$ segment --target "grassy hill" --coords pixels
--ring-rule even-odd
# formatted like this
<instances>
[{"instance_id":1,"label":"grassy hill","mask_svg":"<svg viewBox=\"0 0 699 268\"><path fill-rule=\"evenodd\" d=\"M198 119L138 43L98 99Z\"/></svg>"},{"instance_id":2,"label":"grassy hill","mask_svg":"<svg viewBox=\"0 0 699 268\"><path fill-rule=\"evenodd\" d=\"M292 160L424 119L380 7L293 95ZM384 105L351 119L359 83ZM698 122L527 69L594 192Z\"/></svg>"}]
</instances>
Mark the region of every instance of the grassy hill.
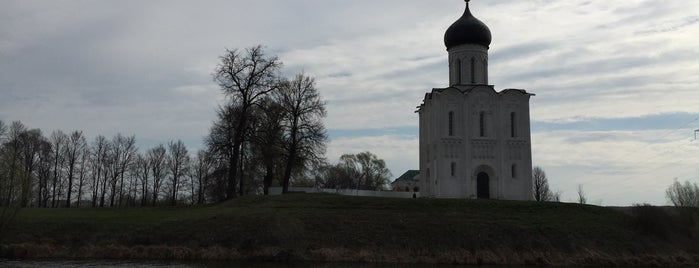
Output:
<instances>
[{"instance_id":1,"label":"grassy hill","mask_svg":"<svg viewBox=\"0 0 699 268\"><path fill-rule=\"evenodd\" d=\"M697 225L697 211L687 212L648 207L633 208L629 214L615 209L587 205L490 200L426 199L402 199L342 196L326 194L291 194L280 196L251 196L215 205L199 207L52 209L27 208L21 211L0 242L0 256L11 257L123 258L224 260L229 259L391 262L461 263L470 264L551 264L660 265L699 264L699 229Z\"/></svg>"}]
</instances>

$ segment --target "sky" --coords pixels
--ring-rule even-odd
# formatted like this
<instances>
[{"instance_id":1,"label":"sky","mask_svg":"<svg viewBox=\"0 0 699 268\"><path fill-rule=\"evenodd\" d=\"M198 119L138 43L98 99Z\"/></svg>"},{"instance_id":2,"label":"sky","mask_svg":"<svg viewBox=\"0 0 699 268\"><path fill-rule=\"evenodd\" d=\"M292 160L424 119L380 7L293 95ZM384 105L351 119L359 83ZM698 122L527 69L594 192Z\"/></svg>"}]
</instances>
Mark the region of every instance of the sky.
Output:
<instances>
[{"instance_id":1,"label":"sky","mask_svg":"<svg viewBox=\"0 0 699 268\"><path fill-rule=\"evenodd\" d=\"M110 137L118 133L136 136L139 147L147 148L181 138L192 152L200 149L224 97L211 75L225 49L244 49L258 44L284 62L283 73L289 77L301 72L314 77L321 95L327 102L328 160L335 163L341 154L370 151L385 160L395 179L408 169L418 169L418 117L414 112L427 91L448 86L447 53L443 43L444 32L463 12L465 3L460 0L385 0L381 1L297 0L172 1L0 0L0 120L7 122L18 120L31 128L41 128L46 135L55 130L82 130L89 140L100 134ZM699 143L694 136L699 120L699 1L601 0L530 0L475 0L471 2L471 13L489 26L493 36L489 54L489 81L498 90L517 87L537 95L530 100L533 163L546 171L551 187L562 194L562 201L575 202L577 186L582 185L591 204L622 206L640 203L668 205L664 191L675 180L699 183Z\"/></svg>"}]
</instances>

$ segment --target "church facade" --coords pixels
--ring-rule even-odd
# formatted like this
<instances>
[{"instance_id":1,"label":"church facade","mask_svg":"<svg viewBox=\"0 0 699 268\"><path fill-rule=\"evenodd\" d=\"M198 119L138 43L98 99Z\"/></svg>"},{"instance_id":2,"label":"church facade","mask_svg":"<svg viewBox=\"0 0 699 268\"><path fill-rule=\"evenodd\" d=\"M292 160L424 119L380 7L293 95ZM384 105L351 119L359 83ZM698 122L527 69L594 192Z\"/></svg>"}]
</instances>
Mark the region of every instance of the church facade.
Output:
<instances>
[{"instance_id":1,"label":"church facade","mask_svg":"<svg viewBox=\"0 0 699 268\"><path fill-rule=\"evenodd\" d=\"M448 52L449 72L449 88L435 88L430 92L426 93L423 101L416 111L419 115L419 130L420 170L418 183L421 196L425 197L452 198L485 198L519 200L532 200L532 165L529 108L529 98L534 95L520 89L505 89L498 92L488 81L488 51L492 39L490 30L485 24L472 16L467 0L465 13L447 29L444 40Z\"/></svg>"}]
</instances>

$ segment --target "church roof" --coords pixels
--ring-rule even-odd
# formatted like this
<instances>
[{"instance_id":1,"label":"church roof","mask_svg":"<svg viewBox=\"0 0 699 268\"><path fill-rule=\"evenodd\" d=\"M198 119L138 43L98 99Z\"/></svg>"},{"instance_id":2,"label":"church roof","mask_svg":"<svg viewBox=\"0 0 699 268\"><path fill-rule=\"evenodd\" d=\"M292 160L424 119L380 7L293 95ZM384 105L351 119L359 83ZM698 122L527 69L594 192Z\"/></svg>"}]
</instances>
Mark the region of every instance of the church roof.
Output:
<instances>
[{"instance_id":1,"label":"church roof","mask_svg":"<svg viewBox=\"0 0 699 268\"><path fill-rule=\"evenodd\" d=\"M467 94L479 87L487 87L491 89L494 93L498 95L502 95L510 93L519 93L525 95L534 96L536 95L532 93L528 93L525 89L514 89L510 88L497 92L493 85L458 85L445 88L433 88L432 91L425 94L425 99L432 99L432 93L437 92L443 92L449 89L454 89L464 94Z\"/></svg>"},{"instance_id":2,"label":"church roof","mask_svg":"<svg viewBox=\"0 0 699 268\"><path fill-rule=\"evenodd\" d=\"M492 90L493 94L499 96L503 96L507 94L518 94L530 96L536 96L532 93L528 93L525 89L513 89L511 88L500 91L496 91L493 85L458 85L445 88L433 88L431 92L426 92L423 101L420 105L416 107L415 113L418 113L425 105L426 101L432 99L434 93L440 93L445 91L449 89L454 89L458 91L463 94L468 94L475 89L479 87L486 87Z\"/></svg>"},{"instance_id":3,"label":"church roof","mask_svg":"<svg viewBox=\"0 0 699 268\"><path fill-rule=\"evenodd\" d=\"M466 2L466 7L463 15L448 28L444 36L445 46L449 49L456 46L466 44L475 44L489 47L492 40L491 32L488 27L484 23L473 16L470 11L468 2L468 0Z\"/></svg>"}]
</instances>

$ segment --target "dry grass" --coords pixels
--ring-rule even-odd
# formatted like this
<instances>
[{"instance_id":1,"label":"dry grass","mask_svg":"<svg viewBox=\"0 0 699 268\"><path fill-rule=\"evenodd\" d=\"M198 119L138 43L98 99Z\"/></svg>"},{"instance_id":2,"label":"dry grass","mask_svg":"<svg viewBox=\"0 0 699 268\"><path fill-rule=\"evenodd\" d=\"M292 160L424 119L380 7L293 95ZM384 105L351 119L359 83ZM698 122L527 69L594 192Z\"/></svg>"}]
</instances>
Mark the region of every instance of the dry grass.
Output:
<instances>
[{"instance_id":1,"label":"dry grass","mask_svg":"<svg viewBox=\"0 0 699 268\"><path fill-rule=\"evenodd\" d=\"M640 214L627 214L611 209L587 205L484 200L401 199L294 194L289 196L248 197L213 206L124 209L27 209L22 211L0 247L0 257L31 258L61 257L66 258L189 260L242 260L420 263L445 263L479 265L603 265L608 266L631 265L699 265L699 245L690 235L696 234L696 228L674 228L657 223L657 210L649 210ZM685 224L697 221L676 221Z\"/></svg>"}]
</instances>

